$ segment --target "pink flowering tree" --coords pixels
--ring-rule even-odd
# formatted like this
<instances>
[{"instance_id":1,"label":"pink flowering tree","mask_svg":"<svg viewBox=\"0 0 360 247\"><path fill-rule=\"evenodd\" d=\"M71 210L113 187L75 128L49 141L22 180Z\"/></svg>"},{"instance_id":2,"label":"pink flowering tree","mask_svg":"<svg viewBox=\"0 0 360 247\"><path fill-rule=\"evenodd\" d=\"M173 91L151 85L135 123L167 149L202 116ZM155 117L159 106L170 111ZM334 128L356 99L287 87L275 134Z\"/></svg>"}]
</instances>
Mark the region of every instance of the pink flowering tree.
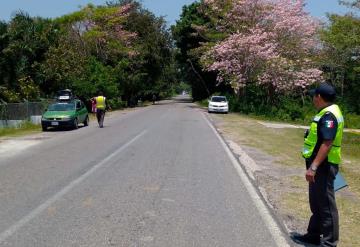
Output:
<instances>
[{"instance_id":1,"label":"pink flowering tree","mask_svg":"<svg viewBox=\"0 0 360 247\"><path fill-rule=\"evenodd\" d=\"M304 11L304 0L230 0L225 3L220 1L206 0L204 2L208 10L209 15L216 16L222 16L218 22L218 29L227 32L227 38L217 43L202 56L202 61L208 71L218 71L218 81L230 83L237 93L249 83L256 83L267 89L271 98L275 93L284 92L303 91L311 84L321 79L322 72L315 67L311 59L319 48L317 33L319 24Z\"/></svg>"}]
</instances>

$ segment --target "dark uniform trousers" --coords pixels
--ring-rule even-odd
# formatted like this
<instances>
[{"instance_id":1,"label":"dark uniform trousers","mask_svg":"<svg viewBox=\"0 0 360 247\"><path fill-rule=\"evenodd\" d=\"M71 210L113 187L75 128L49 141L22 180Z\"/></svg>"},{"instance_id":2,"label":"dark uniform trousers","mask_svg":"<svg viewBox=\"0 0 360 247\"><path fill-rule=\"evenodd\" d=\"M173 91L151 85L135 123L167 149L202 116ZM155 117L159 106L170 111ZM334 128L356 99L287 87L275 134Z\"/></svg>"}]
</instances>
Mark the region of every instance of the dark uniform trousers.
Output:
<instances>
[{"instance_id":1,"label":"dark uniform trousers","mask_svg":"<svg viewBox=\"0 0 360 247\"><path fill-rule=\"evenodd\" d=\"M309 198L310 208L312 213L307 230L310 235L318 236L323 235L321 246L332 247L336 247L339 239L339 217L335 199L334 184L335 177L338 172L338 166L325 162L318 167L315 177L315 183L309 183ZM307 160L306 165L308 170L311 163Z\"/></svg>"},{"instance_id":2,"label":"dark uniform trousers","mask_svg":"<svg viewBox=\"0 0 360 247\"><path fill-rule=\"evenodd\" d=\"M97 120L99 124L100 127L103 127L104 118L105 114L105 110L103 109L97 109L96 116L97 116Z\"/></svg>"}]
</instances>

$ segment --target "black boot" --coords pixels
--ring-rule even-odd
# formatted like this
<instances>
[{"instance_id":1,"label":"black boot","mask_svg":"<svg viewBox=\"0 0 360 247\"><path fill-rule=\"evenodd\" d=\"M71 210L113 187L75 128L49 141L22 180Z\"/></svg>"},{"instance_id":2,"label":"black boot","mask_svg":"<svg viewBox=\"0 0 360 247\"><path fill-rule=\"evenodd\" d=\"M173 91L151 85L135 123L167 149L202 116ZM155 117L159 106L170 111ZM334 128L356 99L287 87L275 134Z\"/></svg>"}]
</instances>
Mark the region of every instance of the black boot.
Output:
<instances>
[{"instance_id":1,"label":"black boot","mask_svg":"<svg viewBox=\"0 0 360 247\"><path fill-rule=\"evenodd\" d=\"M307 234L303 234L305 235L295 235L291 236L292 240L297 243L306 243L316 245L320 245L321 239L320 241L320 236L311 235Z\"/></svg>"}]
</instances>

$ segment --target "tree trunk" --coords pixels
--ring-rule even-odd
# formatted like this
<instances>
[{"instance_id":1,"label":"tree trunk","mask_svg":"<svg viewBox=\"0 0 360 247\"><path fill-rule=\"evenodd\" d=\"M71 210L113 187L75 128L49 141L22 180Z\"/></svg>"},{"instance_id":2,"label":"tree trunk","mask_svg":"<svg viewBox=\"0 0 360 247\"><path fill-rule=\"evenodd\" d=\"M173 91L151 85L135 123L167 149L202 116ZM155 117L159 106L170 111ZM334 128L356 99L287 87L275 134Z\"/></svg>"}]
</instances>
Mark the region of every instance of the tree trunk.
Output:
<instances>
[{"instance_id":1,"label":"tree trunk","mask_svg":"<svg viewBox=\"0 0 360 247\"><path fill-rule=\"evenodd\" d=\"M300 88L301 92L302 106L305 106L305 101L303 89L302 91Z\"/></svg>"},{"instance_id":2,"label":"tree trunk","mask_svg":"<svg viewBox=\"0 0 360 247\"><path fill-rule=\"evenodd\" d=\"M195 73L202 83L207 92L208 96L209 98L210 96L210 92L204 80L199 73L198 73L193 65L193 64L190 59L187 59L187 60L191 66L192 69L194 73Z\"/></svg>"}]
</instances>

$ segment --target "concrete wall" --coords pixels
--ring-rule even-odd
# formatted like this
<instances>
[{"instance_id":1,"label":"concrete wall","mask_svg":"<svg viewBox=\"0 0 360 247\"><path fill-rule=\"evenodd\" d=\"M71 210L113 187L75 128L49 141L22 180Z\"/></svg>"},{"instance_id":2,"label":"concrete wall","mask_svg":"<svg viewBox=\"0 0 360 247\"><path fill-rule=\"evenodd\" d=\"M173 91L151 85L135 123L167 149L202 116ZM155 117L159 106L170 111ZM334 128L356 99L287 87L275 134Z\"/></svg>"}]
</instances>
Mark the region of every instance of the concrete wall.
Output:
<instances>
[{"instance_id":1,"label":"concrete wall","mask_svg":"<svg viewBox=\"0 0 360 247\"><path fill-rule=\"evenodd\" d=\"M41 115L39 116L32 116L30 117L30 121L35 124L41 124L41 120L42 116Z\"/></svg>"},{"instance_id":2,"label":"concrete wall","mask_svg":"<svg viewBox=\"0 0 360 247\"><path fill-rule=\"evenodd\" d=\"M24 120L0 120L0 128L9 127L19 127ZM30 116L30 121L35 124L41 124L41 116Z\"/></svg>"}]
</instances>

